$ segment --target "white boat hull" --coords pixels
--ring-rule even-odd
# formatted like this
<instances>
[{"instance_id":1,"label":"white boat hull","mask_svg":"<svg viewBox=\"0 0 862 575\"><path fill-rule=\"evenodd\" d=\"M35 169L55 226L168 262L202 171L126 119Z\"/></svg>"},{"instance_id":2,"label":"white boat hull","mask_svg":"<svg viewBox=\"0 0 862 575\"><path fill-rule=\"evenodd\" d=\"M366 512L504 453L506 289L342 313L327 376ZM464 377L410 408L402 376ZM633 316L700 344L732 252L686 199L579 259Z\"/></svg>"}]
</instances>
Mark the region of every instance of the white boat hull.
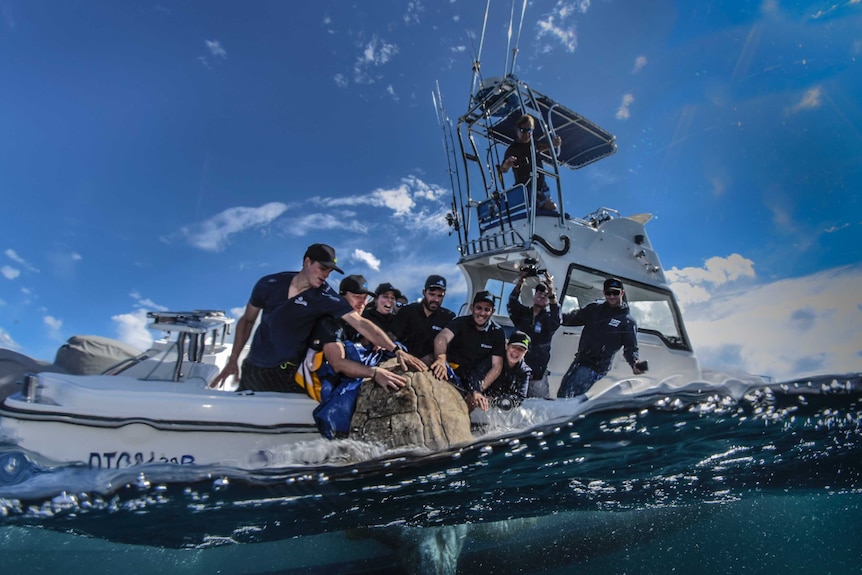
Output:
<instances>
[{"instance_id":1,"label":"white boat hull","mask_svg":"<svg viewBox=\"0 0 862 575\"><path fill-rule=\"evenodd\" d=\"M148 463L169 463L185 465L223 465L246 469L256 469L279 463L279 456L289 444L320 437L311 415L317 403L302 394L231 392L214 391L196 382L143 381L129 378L106 376L76 376L45 373L39 375L38 397L28 400L24 391L10 396L0 405L0 442L37 454L48 462L83 464L95 469L121 468Z\"/></svg>"}]
</instances>

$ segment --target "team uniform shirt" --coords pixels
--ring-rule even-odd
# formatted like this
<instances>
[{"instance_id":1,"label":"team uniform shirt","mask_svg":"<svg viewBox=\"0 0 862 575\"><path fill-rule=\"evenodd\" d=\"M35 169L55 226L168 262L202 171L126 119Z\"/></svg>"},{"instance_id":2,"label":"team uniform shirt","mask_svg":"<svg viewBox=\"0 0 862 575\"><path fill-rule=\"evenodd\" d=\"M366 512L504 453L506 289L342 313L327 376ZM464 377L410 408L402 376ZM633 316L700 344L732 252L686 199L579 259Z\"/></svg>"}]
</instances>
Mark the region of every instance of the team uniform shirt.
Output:
<instances>
[{"instance_id":1,"label":"team uniform shirt","mask_svg":"<svg viewBox=\"0 0 862 575\"><path fill-rule=\"evenodd\" d=\"M380 312L374 307L367 307L361 316L368 319L388 334L392 332L392 325L396 316L390 313L386 314Z\"/></svg>"},{"instance_id":2,"label":"team uniform shirt","mask_svg":"<svg viewBox=\"0 0 862 575\"><path fill-rule=\"evenodd\" d=\"M519 298L519 291L513 290L509 297L507 304L507 311L516 329L522 331L530 336L531 340L530 347L524 359L531 368L534 377L539 380L545 375L550 358L552 337L561 325L561 316L559 303L552 303L537 315L533 315L533 309L520 303Z\"/></svg>"},{"instance_id":3,"label":"team uniform shirt","mask_svg":"<svg viewBox=\"0 0 862 575\"><path fill-rule=\"evenodd\" d=\"M612 307L605 302L602 303L592 303L575 312L564 314L562 324L569 326L584 326L580 339L576 363L593 369L597 373L605 374L609 371L614 354L623 346L624 356L628 364L633 366L638 360L637 331L636 321L629 315L627 303L617 307Z\"/></svg>"},{"instance_id":4,"label":"team uniform shirt","mask_svg":"<svg viewBox=\"0 0 862 575\"><path fill-rule=\"evenodd\" d=\"M479 379L472 381L474 391L479 391L488 397L509 397L524 400L527 396L529 384L533 376L532 370L524 359L510 368L508 361L504 358L502 370L497 379L482 392ZM487 373L491 366L491 360L489 356L478 369L478 373Z\"/></svg>"},{"instance_id":5,"label":"team uniform shirt","mask_svg":"<svg viewBox=\"0 0 862 575\"><path fill-rule=\"evenodd\" d=\"M442 307L427 317L422 302L414 302L400 309L396 315L391 327L397 341L406 347L408 352L416 357L421 358L427 355L433 355L434 351L433 343L434 339L453 319L456 315L450 310Z\"/></svg>"},{"instance_id":6,"label":"team uniform shirt","mask_svg":"<svg viewBox=\"0 0 862 575\"><path fill-rule=\"evenodd\" d=\"M266 368L276 367L286 362L297 363L303 358L309 337L317 319L328 314L339 318L353 311L349 303L325 282L321 287L307 289L292 299L288 297L290 283L297 272L282 272L262 277L254 286L249 302L253 306L262 310L260 323L255 333L247 360L255 366Z\"/></svg>"},{"instance_id":7,"label":"team uniform shirt","mask_svg":"<svg viewBox=\"0 0 862 575\"><path fill-rule=\"evenodd\" d=\"M484 329L477 330L472 316L462 316L455 318L446 326L454 335L447 348L446 356L448 363L459 365L455 371L462 379L472 380L474 372L483 361L490 356L505 356L505 337L503 329L494 320L489 320Z\"/></svg>"}]
</instances>

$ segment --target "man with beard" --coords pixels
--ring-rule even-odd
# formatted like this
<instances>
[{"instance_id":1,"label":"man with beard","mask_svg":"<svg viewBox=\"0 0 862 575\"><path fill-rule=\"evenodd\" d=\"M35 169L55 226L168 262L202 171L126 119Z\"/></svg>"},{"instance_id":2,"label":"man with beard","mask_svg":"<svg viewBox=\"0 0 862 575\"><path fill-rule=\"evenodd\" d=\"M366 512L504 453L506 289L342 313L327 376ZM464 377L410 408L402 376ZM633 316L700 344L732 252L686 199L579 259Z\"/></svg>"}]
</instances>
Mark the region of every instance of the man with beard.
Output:
<instances>
[{"instance_id":1,"label":"man with beard","mask_svg":"<svg viewBox=\"0 0 862 575\"><path fill-rule=\"evenodd\" d=\"M480 291L474 296L471 308L471 315L458 317L451 321L434 340L434 352L436 357L430 367L435 377L449 381L461 390L470 406L469 392L475 389L484 389L498 378L502 370L505 351L505 337L502 327L491 319L494 312L494 297L489 291ZM490 357L490 368L483 362Z\"/></svg>"},{"instance_id":2,"label":"man with beard","mask_svg":"<svg viewBox=\"0 0 862 575\"><path fill-rule=\"evenodd\" d=\"M302 269L298 272L282 272L262 277L255 285L244 313L237 323L234 341L230 358L220 373L210 384L210 388L219 388L231 376L240 377L239 390L306 393L294 379L297 369L304 356L307 341L318 318L328 315L341 318L375 345L399 355L404 354L380 328L358 314L347 301L332 289L326 281L332 270L344 273L337 265L334 248L325 244L313 244L307 248L303 258ZM261 322L254 334L250 351L243 363L241 375L238 359L254 328L257 318L262 315Z\"/></svg>"},{"instance_id":3,"label":"man with beard","mask_svg":"<svg viewBox=\"0 0 862 575\"><path fill-rule=\"evenodd\" d=\"M442 306L446 291L446 279L438 275L430 275L426 280L422 300L402 307L396 316L392 324L392 333L397 341L406 347L412 355L421 359L426 365L430 365L434 358L434 339L449 323L455 316L454 312Z\"/></svg>"}]
</instances>

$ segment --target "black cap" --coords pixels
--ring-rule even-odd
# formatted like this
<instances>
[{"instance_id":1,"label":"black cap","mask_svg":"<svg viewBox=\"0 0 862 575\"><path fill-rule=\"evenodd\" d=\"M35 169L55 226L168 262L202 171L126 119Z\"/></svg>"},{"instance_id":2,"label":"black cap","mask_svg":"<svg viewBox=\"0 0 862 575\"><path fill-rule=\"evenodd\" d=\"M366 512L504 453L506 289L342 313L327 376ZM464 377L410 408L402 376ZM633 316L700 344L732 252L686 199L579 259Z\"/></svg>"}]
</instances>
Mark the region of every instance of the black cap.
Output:
<instances>
[{"instance_id":1,"label":"black cap","mask_svg":"<svg viewBox=\"0 0 862 575\"><path fill-rule=\"evenodd\" d=\"M521 331L515 331L508 340L507 345L516 345L524 348L525 349L529 349L531 339L525 332Z\"/></svg>"},{"instance_id":2,"label":"black cap","mask_svg":"<svg viewBox=\"0 0 862 575\"><path fill-rule=\"evenodd\" d=\"M425 289L433 288L437 288L441 289L445 291L447 286L446 279L439 275L430 275L426 280L425 285Z\"/></svg>"},{"instance_id":3,"label":"black cap","mask_svg":"<svg viewBox=\"0 0 862 575\"><path fill-rule=\"evenodd\" d=\"M487 302L494 306L495 304L494 296L488 291L481 291L476 293L473 299L472 303L475 304L481 301Z\"/></svg>"},{"instance_id":4,"label":"black cap","mask_svg":"<svg viewBox=\"0 0 862 575\"><path fill-rule=\"evenodd\" d=\"M372 294L367 288L367 282L363 275L349 275L342 280L339 287L339 293L343 294L343 293L348 292L356 294Z\"/></svg>"},{"instance_id":5,"label":"black cap","mask_svg":"<svg viewBox=\"0 0 862 575\"><path fill-rule=\"evenodd\" d=\"M624 290L624 287L620 279L614 278L609 278L604 281L604 290L615 289Z\"/></svg>"},{"instance_id":6,"label":"black cap","mask_svg":"<svg viewBox=\"0 0 862 575\"><path fill-rule=\"evenodd\" d=\"M385 282L378 285L374 292L376 296L378 296L388 291L394 292L394 296L396 299L403 296L402 295L401 291L396 288L389 282Z\"/></svg>"},{"instance_id":7,"label":"black cap","mask_svg":"<svg viewBox=\"0 0 862 575\"><path fill-rule=\"evenodd\" d=\"M307 249L304 256L323 265L343 274L343 270L337 266L337 261L334 248L328 245L319 243L310 245Z\"/></svg>"}]
</instances>

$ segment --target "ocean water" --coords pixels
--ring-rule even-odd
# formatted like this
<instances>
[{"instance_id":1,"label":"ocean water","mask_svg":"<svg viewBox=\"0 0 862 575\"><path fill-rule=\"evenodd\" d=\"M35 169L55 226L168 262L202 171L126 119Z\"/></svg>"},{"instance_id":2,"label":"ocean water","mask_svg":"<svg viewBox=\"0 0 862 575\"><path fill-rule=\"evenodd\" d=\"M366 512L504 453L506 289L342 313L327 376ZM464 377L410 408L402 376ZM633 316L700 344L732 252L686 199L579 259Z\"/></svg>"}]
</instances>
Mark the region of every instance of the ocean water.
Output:
<instances>
[{"instance_id":1,"label":"ocean water","mask_svg":"<svg viewBox=\"0 0 862 575\"><path fill-rule=\"evenodd\" d=\"M353 442L315 443L293 459L324 457L325 463L297 464L250 473L220 468L149 466L116 471L92 471L81 467L45 468L6 457L0 480L0 559L3 573L451 573L752 573L861 573L862 564L862 373L731 389L700 391L695 385L678 392L586 404L575 417L521 430L511 425L514 414L500 414L493 433L464 448L430 454L391 453Z\"/></svg>"}]
</instances>

